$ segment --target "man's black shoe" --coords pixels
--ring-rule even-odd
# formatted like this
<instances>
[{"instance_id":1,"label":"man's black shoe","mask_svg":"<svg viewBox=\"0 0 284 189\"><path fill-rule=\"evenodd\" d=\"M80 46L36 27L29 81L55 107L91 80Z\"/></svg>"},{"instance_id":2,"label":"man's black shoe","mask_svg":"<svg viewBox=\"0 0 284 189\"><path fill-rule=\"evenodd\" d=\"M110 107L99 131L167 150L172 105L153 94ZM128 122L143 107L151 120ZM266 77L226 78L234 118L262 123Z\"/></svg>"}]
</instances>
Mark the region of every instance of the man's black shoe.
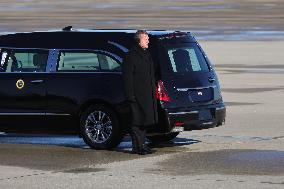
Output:
<instances>
[{"instance_id":1,"label":"man's black shoe","mask_svg":"<svg viewBox=\"0 0 284 189\"><path fill-rule=\"evenodd\" d=\"M140 150L136 153L140 155L144 155L148 154L147 151L146 152L143 148L142 150Z\"/></svg>"},{"instance_id":2,"label":"man's black shoe","mask_svg":"<svg viewBox=\"0 0 284 189\"><path fill-rule=\"evenodd\" d=\"M132 148L131 152L129 153L133 154L137 154L138 153L138 149L136 148Z\"/></svg>"},{"instance_id":3,"label":"man's black shoe","mask_svg":"<svg viewBox=\"0 0 284 189\"><path fill-rule=\"evenodd\" d=\"M132 149L131 154L135 154L144 155L148 154L146 150L142 149L140 150L136 149Z\"/></svg>"},{"instance_id":4,"label":"man's black shoe","mask_svg":"<svg viewBox=\"0 0 284 189\"><path fill-rule=\"evenodd\" d=\"M148 154L152 154L153 153L151 149L151 148L146 145L143 145L143 150Z\"/></svg>"}]
</instances>

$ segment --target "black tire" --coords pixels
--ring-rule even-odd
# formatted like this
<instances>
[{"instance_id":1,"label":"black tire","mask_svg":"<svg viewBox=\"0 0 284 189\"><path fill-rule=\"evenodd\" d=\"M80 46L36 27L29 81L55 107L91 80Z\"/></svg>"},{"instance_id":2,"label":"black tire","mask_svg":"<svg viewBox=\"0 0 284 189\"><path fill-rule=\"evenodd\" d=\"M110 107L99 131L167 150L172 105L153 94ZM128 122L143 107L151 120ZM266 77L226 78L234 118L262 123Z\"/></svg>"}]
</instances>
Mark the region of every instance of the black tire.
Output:
<instances>
[{"instance_id":1,"label":"black tire","mask_svg":"<svg viewBox=\"0 0 284 189\"><path fill-rule=\"evenodd\" d=\"M86 144L95 149L109 149L114 148L121 142L122 138L122 133L119 126L119 122L116 113L112 110L106 106L99 104L97 105L93 105L91 106L83 112L80 118L80 129L81 135Z\"/></svg>"},{"instance_id":2,"label":"black tire","mask_svg":"<svg viewBox=\"0 0 284 189\"><path fill-rule=\"evenodd\" d=\"M179 133L180 132L172 132L174 133L170 133L162 135L148 136L147 137L150 141L154 143L165 142L173 140Z\"/></svg>"}]
</instances>

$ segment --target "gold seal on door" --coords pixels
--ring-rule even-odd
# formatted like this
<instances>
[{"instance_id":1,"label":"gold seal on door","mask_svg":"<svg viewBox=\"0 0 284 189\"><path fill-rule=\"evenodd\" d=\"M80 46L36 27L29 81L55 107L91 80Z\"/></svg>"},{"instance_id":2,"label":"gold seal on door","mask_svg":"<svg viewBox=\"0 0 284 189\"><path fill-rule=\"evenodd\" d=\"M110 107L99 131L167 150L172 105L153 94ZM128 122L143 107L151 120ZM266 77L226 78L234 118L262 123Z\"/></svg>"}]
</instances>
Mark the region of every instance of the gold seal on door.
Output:
<instances>
[{"instance_id":1,"label":"gold seal on door","mask_svg":"<svg viewBox=\"0 0 284 189\"><path fill-rule=\"evenodd\" d=\"M24 81L22 79L18 79L16 83L16 87L19 89L22 89L24 86Z\"/></svg>"}]
</instances>

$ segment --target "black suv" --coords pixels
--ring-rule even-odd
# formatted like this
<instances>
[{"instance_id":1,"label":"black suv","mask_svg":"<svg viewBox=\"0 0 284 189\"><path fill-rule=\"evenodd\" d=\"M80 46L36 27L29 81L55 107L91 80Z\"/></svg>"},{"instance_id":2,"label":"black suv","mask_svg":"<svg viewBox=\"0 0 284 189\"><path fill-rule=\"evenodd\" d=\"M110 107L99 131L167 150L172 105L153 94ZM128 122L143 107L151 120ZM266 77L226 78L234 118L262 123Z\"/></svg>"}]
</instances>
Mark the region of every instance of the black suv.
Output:
<instances>
[{"instance_id":1,"label":"black suv","mask_svg":"<svg viewBox=\"0 0 284 189\"><path fill-rule=\"evenodd\" d=\"M0 37L0 131L11 132L49 132L78 133L89 146L98 149L108 149L117 146L128 131L131 118L129 110L125 104L125 99L123 91L121 66L123 58L134 43L135 30L74 30L68 27L63 30L40 32L5 34ZM158 103L159 124L152 127L148 132L148 139L152 141L165 141L173 139L183 130L203 129L221 125L225 121L226 109L222 99L221 92L217 76L208 58L194 37L189 32L171 31L148 31L150 39L149 49L153 59L158 77L156 95Z\"/></svg>"}]
</instances>

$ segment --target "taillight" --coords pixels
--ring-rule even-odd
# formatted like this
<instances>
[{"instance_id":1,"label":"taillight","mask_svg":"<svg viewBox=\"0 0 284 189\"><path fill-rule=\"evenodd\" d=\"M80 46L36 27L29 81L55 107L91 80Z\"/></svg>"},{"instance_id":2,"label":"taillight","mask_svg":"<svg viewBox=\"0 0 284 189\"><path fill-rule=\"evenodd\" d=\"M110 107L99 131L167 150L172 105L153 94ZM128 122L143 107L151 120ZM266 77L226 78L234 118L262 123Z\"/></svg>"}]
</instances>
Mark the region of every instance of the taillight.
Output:
<instances>
[{"instance_id":1,"label":"taillight","mask_svg":"<svg viewBox=\"0 0 284 189\"><path fill-rule=\"evenodd\" d=\"M184 122L177 122L173 125L177 127L185 125L184 124Z\"/></svg>"},{"instance_id":2,"label":"taillight","mask_svg":"<svg viewBox=\"0 0 284 189\"><path fill-rule=\"evenodd\" d=\"M156 88L156 98L161 101L165 101L168 102L170 101L170 97L169 97L165 87L164 86L163 82L160 80L159 79L158 84Z\"/></svg>"}]
</instances>

